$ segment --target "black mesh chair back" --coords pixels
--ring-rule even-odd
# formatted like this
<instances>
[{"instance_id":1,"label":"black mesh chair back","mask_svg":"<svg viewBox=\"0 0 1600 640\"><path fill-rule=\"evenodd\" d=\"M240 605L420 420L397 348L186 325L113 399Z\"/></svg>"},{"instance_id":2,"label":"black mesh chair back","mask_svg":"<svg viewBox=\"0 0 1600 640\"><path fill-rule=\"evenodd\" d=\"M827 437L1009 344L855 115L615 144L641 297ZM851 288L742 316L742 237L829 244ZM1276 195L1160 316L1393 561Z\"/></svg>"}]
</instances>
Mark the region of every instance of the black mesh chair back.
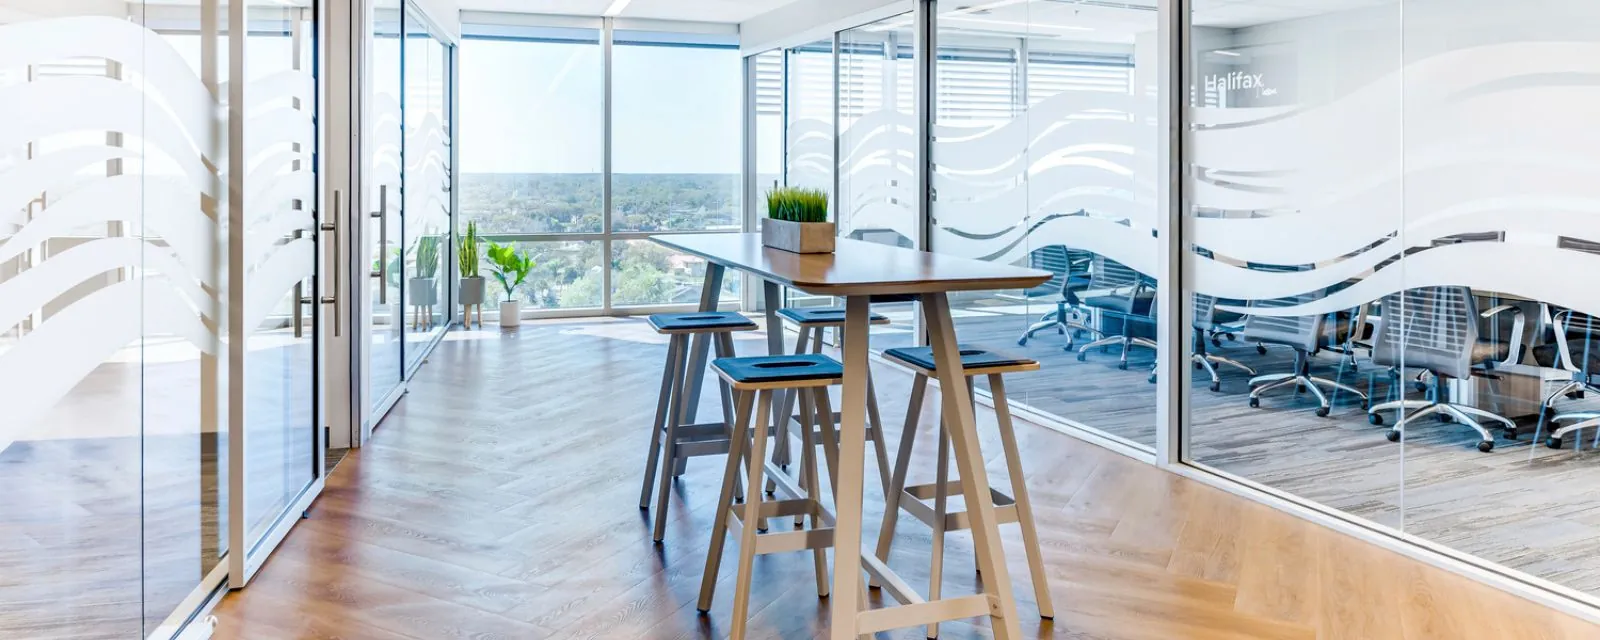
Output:
<instances>
[{"instance_id":1,"label":"black mesh chair back","mask_svg":"<svg viewBox=\"0 0 1600 640\"><path fill-rule=\"evenodd\" d=\"M1315 352L1320 345L1325 325L1325 314L1305 316L1272 316L1252 313L1246 317L1243 333L1247 341L1263 342L1286 345L1308 353ZM1253 309L1285 308L1311 302L1325 297L1327 289L1319 289L1299 295L1275 299L1249 301L1247 307ZM1286 266L1249 263L1248 267L1255 270L1281 272L1305 271L1312 269L1314 265L1300 265Z\"/></svg>"},{"instance_id":2,"label":"black mesh chair back","mask_svg":"<svg viewBox=\"0 0 1600 640\"><path fill-rule=\"evenodd\" d=\"M1476 303L1469 288L1457 286L1415 288L1387 295L1382 301L1382 315L1378 323L1372 354L1374 364L1382 366L1401 366L1426 369L1442 376L1460 379L1470 376L1474 349L1478 340Z\"/></svg>"},{"instance_id":3,"label":"black mesh chair back","mask_svg":"<svg viewBox=\"0 0 1600 640\"><path fill-rule=\"evenodd\" d=\"M1131 315L1137 307L1138 299L1146 290L1147 281L1139 272L1119 262L1096 253L1091 262L1088 289L1095 292L1098 307Z\"/></svg>"}]
</instances>

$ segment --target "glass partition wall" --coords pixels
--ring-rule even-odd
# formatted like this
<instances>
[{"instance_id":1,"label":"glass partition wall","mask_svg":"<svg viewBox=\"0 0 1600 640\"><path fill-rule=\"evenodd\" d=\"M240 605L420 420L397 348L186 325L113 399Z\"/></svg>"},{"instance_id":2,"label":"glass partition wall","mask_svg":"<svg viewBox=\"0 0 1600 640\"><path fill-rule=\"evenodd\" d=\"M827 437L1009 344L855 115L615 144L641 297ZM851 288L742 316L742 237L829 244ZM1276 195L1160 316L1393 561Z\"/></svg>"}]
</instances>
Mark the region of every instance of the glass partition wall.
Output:
<instances>
[{"instance_id":1,"label":"glass partition wall","mask_svg":"<svg viewBox=\"0 0 1600 640\"><path fill-rule=\"evenodd\" d=\"M366 179L367 226L362 236L370 265L366 360L370 424L375 424L403 393L405 382L441 337L454 315L454 213L452 66L456 47L413 6L398 0L378 0L373 9L371 48L367 58Z\"/></svg>"},{"instance_id":2,"label":"glass partition wall","mask_svg":"<svg viewBox=\"0 0 1600 640\"><path fill-rule=\"evenodd\" d=\"M242 586L321 485L319 362L323 309L316 256L324 238L318 223L336 221L318 191L317 6L310 2L63 3L43 0L9 3L0 24L0 89L14 108L0 126L0 182L8 202L0 224L0 361L0 473L6 487L0 517L0 637L172 638L209 595L225 585Z\"/></svg>"},{"instance_id":3,"label":"glass partition wall","mask_svg":"<svg viewBox=\"0 0 1600 640\"><path fill-rule=\"evenodd\" d=\"M1581 278L1600 267L1600 228L1591 223L1600 168L1592 157L1600 127L1584 116L1600 108L1600 41L1586 30L1600 9L1570 0L1519 3L1394 0L1296 3L962 3L922 0L896 15L768 51L750 51L754 121L752 202L774 183L831 189L841 235L1044 269L1056 276L1039 289L960 297L955 309L961 342L1039 359L1044 369L1014 381L1010 401L1042 422L1211 483L1238 487L1268 503L1300 506L1390 548L1518 584L1557 606L1600 605L1600 563L1590 551L1596 531L1588 485L1600 436L1593 372L1600 372L1599 302ZM906 313L902 334L874 337L873 348L915 342L914 315Z\"/></svg>"},{"instance_id":4,"label":"glass partition wall","mask_svg":"<svg viewBox=\"0 0 1600 640\"><path fill-rule=\"evenodd\" d=\"M546 26L468 22L461 48L462 162L461 225L473 221L484 239L527 251L537 263L527 282L510 293L491 283L488 308L510 298L520 301L525 316L644 313L652 309L697 304L705 271L703 260L670 252L647 240L656 233L735 232L743 229L739 116L742 72L736 33L699 28L686 31L613 29L610 20L595 19L588 28L579 20ZM726 278L721 298L726 305L739 302L740 278Z\"/></svg>"}]
</instances>

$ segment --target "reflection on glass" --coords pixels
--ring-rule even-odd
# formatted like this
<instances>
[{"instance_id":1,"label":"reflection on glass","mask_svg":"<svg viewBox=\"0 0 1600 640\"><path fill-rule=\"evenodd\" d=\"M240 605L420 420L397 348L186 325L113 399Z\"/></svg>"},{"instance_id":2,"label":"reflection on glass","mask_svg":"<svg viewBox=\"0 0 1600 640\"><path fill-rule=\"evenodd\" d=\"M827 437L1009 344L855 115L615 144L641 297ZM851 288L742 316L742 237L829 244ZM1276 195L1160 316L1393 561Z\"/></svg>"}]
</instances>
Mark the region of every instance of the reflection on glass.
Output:
<instances>
[{"instance_id":1,"label":"reflection on glass","mask_svg":"<svg viewBox=\"0 0 1600 640\"><path fill-rule=\"evenodd\" d=\"M449 259L451 247L451 136L449 112L449 46L437 39L412 12L405 13L403 113L405 123L403 156L405 170L403 178L404 205L402 231L405 315L406 357L408 367L413 366L427 353L426 345L444 330L450 307Z\"/></svg>"},{"instance_id":2,"label":"reflection on glass","mask_svg":"<svg viewBox=\"0 0 1600 640\"><path fill-rule=\"evenodd\" d=\"M519 38L465 38L461 45L462 173L460 182L462 222L477 221L481 233L598 233L602 231L603 99L603 73L598 31L553 28L521 31Z\"/></svg>"},{"instance_id":3,"label":"reflection on glass","mask_svg":"<svg viewBox=\"0 0 1600 640\"><path fill-rule=\"evenodd\" d=\"M665 33L618 31L614 34L612 89L613 229L631 231L684 230L740 230L740 129L733 124L740 122L741 62L736 39L730 38L724 45L706 41L706 36L689 37Z\"/></svg>"},{"instance_id":4,"label":"reflection on glass","mask_svg":"<svg viewBox=\"0 0 1600 640\"><path fill-rule=\"evenodd\" d=\"M836 212L839 236L902 247L915 248L918 234L915 157L916 144L913 43L910 13L841 32L838 71L839 156L836 169L838 184ZM873 311L891 318L891 325L871 327L871 347L875 349L911 346L914 340L915 305L911 303L874 304Z\"/></svg>"},{"instance_id":5,"label":"reflection on glass","mask_svg":"<svg viewBox=\"0 0 1600 640\"><path fill-rule=\"evenodd\" d=\"M372 49L367 69L371 90L369 97L370 110L365 126L370 143L364 146L368 154L369 176L365 196L373 214L367 228L368 248L371 261L369 361L370 401L376 408L387 402L403 381L402 352L406 326L405 307L400 297L406 276L402 236L402 150L405 131L401 108L402 72L400 0L381 0L374 12Z\"/></svg>"},{"instance_id":6,"label":"reflection on glass","mask_svg":"<svg viewBox=\"0 0 1600 640\"><path fill-rule=\"evenodd\" d=\"M1157 13L1138 7L1091 7L1037 0L1003 4L979 13L954 2L937 3L938 52L934 67L934 104L932 250L976 259L1034 266L1055 275L1047 284L1026 291L988 292L951 296L962 341L1039 359L1044 370L1018 379L1010 391L1011 400L1147 448L1155 444L1154 356L1156 264L1160 241L1154 234L1158 177L1156 111Z\"/></svg>"}]
</instances>

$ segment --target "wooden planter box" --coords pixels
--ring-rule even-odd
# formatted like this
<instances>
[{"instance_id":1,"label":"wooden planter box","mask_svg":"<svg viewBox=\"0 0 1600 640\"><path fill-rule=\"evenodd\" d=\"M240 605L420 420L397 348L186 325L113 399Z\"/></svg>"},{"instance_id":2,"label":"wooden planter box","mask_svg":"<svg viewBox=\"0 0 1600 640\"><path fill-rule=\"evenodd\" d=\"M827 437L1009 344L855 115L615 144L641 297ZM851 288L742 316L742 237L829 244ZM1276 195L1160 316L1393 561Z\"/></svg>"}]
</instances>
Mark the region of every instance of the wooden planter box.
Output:
<instances>
[{"instance_id":1,"label":"wooden planter box","mask_svg":"<svg viewBox=\"0 0 1600 640\"><path fill-rule=\"evenodd\" d=\"M836 227L833 222L824 222L820 223L787 221L767 218L762 229L762 245L790 252L803 254L832 253L835 249Z\"/></svg>"}]
</instances>

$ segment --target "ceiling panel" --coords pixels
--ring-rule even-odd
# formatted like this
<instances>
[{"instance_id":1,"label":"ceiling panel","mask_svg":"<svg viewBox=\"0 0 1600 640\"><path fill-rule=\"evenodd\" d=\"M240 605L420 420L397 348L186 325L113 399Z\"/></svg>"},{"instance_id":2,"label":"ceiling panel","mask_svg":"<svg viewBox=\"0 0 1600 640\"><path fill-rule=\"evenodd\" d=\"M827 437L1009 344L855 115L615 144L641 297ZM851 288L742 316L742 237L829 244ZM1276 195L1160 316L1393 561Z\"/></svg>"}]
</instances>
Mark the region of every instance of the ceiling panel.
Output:
<instances>
[{"instance_id":1,"label":"ceiling panel","mask_svg":"<svg viewBox=\"0 0 1600 640\"><path fill-rule=\"evenodd\" d=\"M816 0L632 0L621 13L619 17L730 23L737 23L791 2ZM511 12L589 16L600 16L612 5L612 0L459 0L462 10L502 11Z\"/></svg>"}]
</instances>

